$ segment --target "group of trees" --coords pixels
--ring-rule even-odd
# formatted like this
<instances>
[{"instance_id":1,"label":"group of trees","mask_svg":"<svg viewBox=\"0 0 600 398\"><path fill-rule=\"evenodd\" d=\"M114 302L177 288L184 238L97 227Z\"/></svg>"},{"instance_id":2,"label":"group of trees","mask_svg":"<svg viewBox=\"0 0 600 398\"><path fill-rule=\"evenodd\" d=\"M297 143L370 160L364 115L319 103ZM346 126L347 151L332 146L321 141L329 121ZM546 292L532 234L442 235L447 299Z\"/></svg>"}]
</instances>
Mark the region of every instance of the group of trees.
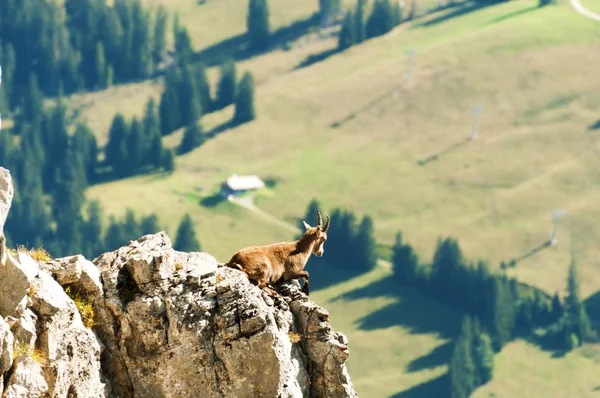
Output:
<instances>
[{"instance_id":1,"label":"group of trees","mask_svg":"<svg viewBox=\"0 0 600 398\"><path fill-rule=\"evenodd\" d=\"M150 99L146 105L144 116L141 121L136 116L129 123L120 112L114 117L109 130L108 142L104 149L105 155L105 165L111 167L114 177L126 177L145 169L158 169L162 168L169 172L174 169L174 154L171 148L163 148L156 107L154 100Z\"/></svg>"},{"instance_id":2,"label":"group of trees","mask_svg":"<svg viewBox=\"0 0 600 398\"><path fill-rule=\"evenodd\" d=\"M494 353L490 337L483 329L478 319L467 315L463 319L459 336L454 343L452 357L449 366L449 376L450 392L449 396L452 398L468 398L474 389L490 381L493 375L494 359Z\"/></svg>"},{"instance_id":3,"label":"group of trees","mask_svg":"<svg viewBox=\"0 0 600 398\"><path fill-rule=\"evenodd\" d=\"M10 169L16 190L4 231L9 245L44 246L54 257L83 252L88 258L115 248L144 234L158 232L159 227L156 215L152 214L138 220L130 209L123 220L111 218L104 229L102 210L98 202L86 202L84 191L87 186L96 182L105 165L112 166L116 175L125 175L140 168L173 167L173 153L162 148L160 125L154 102L149 100L143 120L134 119L128 124L122 115L117 115L113 121L104 164L98 161L100 149L92 132L84 122L75 122L64 102L63 94L83 89L101 88L112 82L124 82L148 77L155 71L166 45L165 26L167 15L162 8L154 14L142 9L139 1L117 0L109 7L104 0L67 0L61 4L40 0L7 0L0 15L0 55L4 76L0 92L1 111L12 116L14 123L10 130L0 130L0 166ZM183 231L182 247L193 247L194 237L188 225ZM47 96L57 97L45 104Z\"/></svg>"},{"instance_id":4,"label":"group of trees","mask_svg":"<svg viewBox=\"0 0 600 398\"><path fill-rule=\"evenodd\" d=\"M433 259L429 267L423 266L411 246L403 241L399 232L394 245L392 258L394 273L400 283L418 287L433 297L466 313L468 319L464 322L474 326L464 327L456 341L450 365L450 392L452 397L467 397L477 387L491 378L492 367L481 368L481 363L490 361L489 356L500 351L506 343L517 337L536 340L549 349L569 350L594 337L588 316L579 295L579 284L576 267L573 262L569 269L566 298L563 302L557 293L552 297L533 287L524 285L503 274L492 274L484 260L471 265L464 258L457 241L453 238L439 239Z\"/></svg>"},{"instance_id":5,"label":"group of trees","mask_svg":"<svg viewBox=\"0 0 600 398\"><path fill-rule=\"evenodd\" d=\"M163 8L158 8L155 13L142 8L140 0L115 0L110 7L105 0L66 0L62 2L49 2L45 0L5 0L2 5L0 17L0 36L2 40L0 48L4 77L2 87L3 95L2 102L5 109L14 110L21 105L19 92L30 83L31 75L35 76L44 95L55 96L62 90L67 94L83 89L103 88L112 83L119 83L146 78L156 71L166 46L166 28L167 14Z\"/></svg>"},{"instance_id":6,"label":"group of trees","mask_svg":"<svg viewBox=\"0 0 600 398\"><path fill-rule=\"evenodd\" d=\"M454 343L453 353L449 366L449 395L454 398L468 397L474 389L490 380L493 373L493 355L501 351L506 344L516 338L531 339L549 349L570 350L586 341L591 341L596 337L579 293L579 283L575 262L570 265L567 281L567 293L563 301L558 293L551 296L537 288L523 284L503 273L491 273L485 260L474 263L467 261L463 255L457 240L452 238L438 239L434 256L430 264L423 264L412 246L404 240L402 234L398 232L392 251L393 274L400 284L416 287L437 300L458 309L465 314L461 331ZM356 216L350 211L335 209L331 214L331 223L326 244L327 258L313 258L310 262L322 262L334 267L367 271L375 266L377 258L372 220L366 215L358 226ZM323 209L315 198L309 204L304 217L299 223L299 227L303 230L302 220L306 220L311 226L317 223L317 209Z\"/></svg>"},{"instance_id":7,"label":"group of trees","mask_svg":"<svg viewBox=\"0 0 600 398\"><path fill-rule=\"evenodd\" d=\"M335 233L328 234L328 239L326 245L327 255L327 259L315 258L311 260L315 262L326 261L329 265L355 271L364 272L371 270L375 267L377 260L376 243L374 238L373 225L372 219L368 216L364 216L359 223L355 214L348 210L336 208L331 213L330 224L329 231L335 231ZM299 227L302 231L306 230L302 222L303 220L313 226L317 225L317 210L323 209L317 199L313 199L309 204L305 215L303 219L299 221Z\"/></svg>"},{"instance_id":8,"label":"group of trees","mask_svg":"<svg viewBox=\"0 0 600 398\"><path fill-rule=\"evenodd\" d=\"M394 27L399 25L402 21L402 12L398 2L389 0L375 0L370 12L369 16L365 19L367 0L358 0L354 10L347 11L340 30L338 38L338 50L342 51L365 40L382 35L391 31Z\"/></svg>"}]
</instances>

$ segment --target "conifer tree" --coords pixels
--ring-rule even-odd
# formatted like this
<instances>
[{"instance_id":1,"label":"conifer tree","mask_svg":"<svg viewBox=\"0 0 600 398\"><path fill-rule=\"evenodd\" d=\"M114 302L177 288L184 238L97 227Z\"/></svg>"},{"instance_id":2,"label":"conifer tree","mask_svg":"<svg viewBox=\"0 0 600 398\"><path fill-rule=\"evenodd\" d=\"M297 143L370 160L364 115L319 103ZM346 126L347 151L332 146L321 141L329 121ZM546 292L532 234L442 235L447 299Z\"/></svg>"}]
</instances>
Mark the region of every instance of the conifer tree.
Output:
<instances>
[{"instance_id":1,"label":"conifer tree","mask_svg":"<svg viewBox=\"0 0 600 398\"><path fill-rule=\"evenodd\" d=\"M390 0L376 0L370 15L367 20L366 29L366 37L371 38L385 34L392 30L395 25L395 21Z\"/></svg>"},{"instance_id":2,"label":"conifer tree","mask_svg":"<svg viewBox=\"0 0 600 398\"><path fill-rule=\"evenodd\" d=\"M237 80L235 63L230 60L220 65L220 77L217 85L216 96L214 103L213 109L218 110L234 103L237 92Z\"/></svg>"},{"instance_id":3,"label":"conifer tree","mask_svg":"<svg viewBox=\"0 0 600 398\"><path fill-rule=\"evenodd\" d=\"M146 165L151 165L155 168L160 168L162 152L162 138L157 114L154 99L151 98L146 105L143 121L143 128L142 126L144 140L147 144L145 150L143 164Z\"/></svg>"},{"instance_id":4,"label":"conifer tree","mask_svg":"<svg viewBox=\"0 0 600 398\"><path fill-rule=\"evenodd\" d=\"M191 62L194 51L193 50L190 37L186 28L180 26L175 28L174 36L175 38L175 48L180 64L188 64Z\"/></svg>"},{"instance_id":5,"label":"conifer tree","mask_svg":"<svg viewBox=\"0 0 600 398\"><path fill-rule=\"evenodd\" d=\"M211 109L212 103L210 91L210 87L208 81L204 64L200 63L195 65L194 69L196 88L196 95L200 103L201 108L204 113L208 113Z\"/></svg>"},{"instance_id":6,"label":"conifer tree","mask_svg":"<svg viewBox=\"0 0 600 398\"><path fill-rule=\"evenodd\" d=\"M250 72L245 72L240 82L235 101L235 108L233 120L237 123L243 123L251 121L255 119L254 96L254 80Z\"/></svg>"},{"instance_id":7,"label":"conifer tree","mask_svg":"<svg viewBox=\"0 0 600 398\"><path fill-rule=\"evenodd\" d=\"M247 21L248 46L250 50L256 51L260 51L264 50L268 47L270 39L270 32L269 13L267 0L250 0Z\"/></svg>"},{"instance_id":8,"label":"conifer tree","mask_svg":"<svg viewBox=\"0 0 600 398\"><path fill-rule=\"evenodd\" d=\"M114 175L123 175L123 170L125 167L125 163L127 160L127 155L125 139L129 129L129 127L123 115L119 113L114 117L109 130L109 135L107 144L105 148L105 155L106 163L112 167Z\"/></svg>"},{"instance_id":9,"label":"conifer tree","mask_svg":"<svg viewBox=\"0 0 600 398\"><path fill-rule=\"evenodd\" d=\"M373 222L370 216L364 216L359 226L354 245L355 245L357 257L355 259L355 263L358 268L362 270L368 271L372 269L376 266L377 260L376 244L374 236Z\"/></svg>"},{"instance_id":10,"label":"conifer tree","mask_svg":"<svg viewBox=\"0 0 600 398\"><path fill-rule=\"evenodd\" d=\"M196 236L196 233L194 229L193 223L188 213L182 219L177 231L176 238L174 246L173 246L175 250L186 252L197 252L201 251L201 247Z\"/></svg>"},{"instance_id":11,"label":"conifer tree","mask_svg":"<svg viewBox=\"0 0 600 398\"><path fill-rule=\"evenodd\" d=\"M142 140L142 127L137 117L134 117L130 125L130 130L126 137L126 144L128 157L126 165L129 175L139 168L143 161L145 152L144 143Z\"/></svg>"},{"instance_id":12,"label":"conifer tree","mask_svg":"<svg viewBox=\"0 0 600 398\"><path fill-rule=\"evenodd\" d=\"M160 130L162 135L167 135L171 133L179 127L181 122L180 106L175 88L168 85L167 86L161 95L159 106L159 120Z\"/></svg>"},{"instance_id":13,"label":"conifer tree","mask_svg":"<svg viewBox=\"0 0 600 398\"><path fill-rule=\"evenodd\" d=\"M167 36L166 38L167 26L168 14L164 6L159 6L156 13L154 21L153 30L152 45L152 57L155 64L157 64L161 61L163 53L164 53L167 45Z\"/></svg>"},{"instance_id":14,"label":"conifer tree","mask_svg":"<svg viewBox=\"0 0 600 398\"><path fill-rule=\"evenodd\" d=\"M191 151L202 144L205 140L205 136L199 123L193 121L185 130L179 148L179 154L185 154Z\"/></svg>"},{"instance_id":15,"label":"conifer tree","mask_svg":"<svg viewBox=\"0 0 600 398\"><path fill-rule=\"evenodd\" d=\"M108 86L107 75L107 68L104 49L103 43L99 42L96 44L95 59L96 57L95 68L95 87L100 89L104 89Z\"/></svg>"},{"instance_id":16,"label":"conifer tree","mask_svg":"<svg viewBox=\"0 0 600 398\"><path fill-rule=\"evenodd\" d=\"M355 17L349 9L346 13L342 26L339 32L338 41L338 50L342 51L352 46L357 42L355 22Z\"/></svg>"},{"instance_id":17,"label":"conifer tree","mask_svg":"<svg viewBox=\"0 0 600 398\"><path fill-rule=\"evenodd\" d=\"M410 284L416 281L418 268L418 258L412 247L408 244L403 243L402 238L402 234L398 231L392 251L392 260L394 275L402 284Z\"/></svg>"},{"instance_id":18,"label":"conifer tree","mask_svg":"<svg viewBox=\"0 0 600 398\"><path fill-rule=\"evenodd\" d=\"M203 110L200 102L196 85L196 79L190 65L181 65L181 78L178 82L176 87L177 93L177 99L180 109L180 124L176 127L186 126L194 122L196 122L201 118Z\"/></svg>"},{"instance_id":19,"label":"conifer tree","mask_svg":"<svg viewBox=\"0 0 600 398\"><path fill-rule=\"evenodd\" d=\"M486 333L481 333L476 340L475 363L478 375L481 378L479 386L488 382L492 379L494 366L494 353L490 337Z\"/></svg>"},{"instance_id":20,"label":"conifer tree","mask_svg":"<svg viewBox=\"0 0 600 398\"><path fill-rule=\"evenodd\" d=\"M468 398L475 387L475 364L472 355L472 347L473 337L471 333L472 326L470 317L464 316L460 334L455 343L449 367L450 379L450 398Z\"/></svg>"},{"instance_id":21,"label":"conifer tree","mask_svg":"<svg viewBox=\"0 0 600 398\"><path fill-rule=\"evenodd\" d=\"M123 223L122 232L124 237L126 241L139 239L142 235L140 226L136 217L132 209L126 209L125 219Z\"/></svg>"},{"instance_id":22,"label":"conifer tree","mask_svg":"<svg viewBox=\"0 0 600 398\"><path fill-rule=\"evenodd\" d=\"M76 152L81 153L86 172L86 179L88 183L95 181L96 175L96 169L98 154L99 151L96 139L92 131L86 124L78 123L72 138L72 144Z\"/></svg>"},{"instance_id":23,"label":"conifer tree","mask_svg":"<svg viewBox=\"0 0 600 398\"><path fill-rule=\"evenodd\" d=\"M81 233L84 244L83 250L86 258L90 259L94 258L102 253L104 249L104 245L102 239L102 210L98 201L94 199L94 201L89 202L87 209L87 218L83 224Z\"/></svg>"},{"instance_id":24,"label":"conifer tree","mask_svg":"<svg viewBox=\"0 0 600 398\"><path fill-rule=\"evenodd\" d=\"M580 343L591 338L593 333L590 320L584 305L581 300L579 290L579 279L576 265L574 261L572 261L569 268L567 284L567 295L565 299L565 305L571 327L577 336Z\"/></svg>"},{"instance_id":25,"label":"conifer tree","mask_svg":"<svg viewBox=\"0 0 600 398\"><path fill-rule=\"evenodd\" d=\"M162 168L168 173L172 173L175 169L175 154L172 148L164 148L163 150L162 161Z\"/></svg>"},{"instance_id":26,"label":"conifer tree","mask_svg":"<svg viewBox=\"0 0 600 398\"><path fill-rule=\"evenodd\" d=\"M83 248L83 241L80 233L83 227L82 208L85 200L84 193L85 169L81 155L75 151L73 147L69 147L67 154L57 172L57 176L52 195L53 200L52 209L56 226L56 236L60 242L59 246L62 253L56 253L56 255L64 255L81 252Z\"/></svg>"},{"instance_id":27,"label":"conifer tree","mask_svg":"<svg viewBox=\"0 0 600 398\"><path fill-rule=\"evenodd\" d=\"M159 225L158 218L156 214L152 213L150 215L143 217L140 223L140 228L141 236L157 233L162 230L161 226Z\"/></svg>"},{"instance_id":28,"label":"conifer tree","mask_svg":"<svg viewBox=\"0 0 600 398\"><path fill-rule=\"evenodd\" d=\"M365 20L365 16L364 16L367 0L358 0L355 11L354 16L355 19L354 24L355 32L354 36L356 41L356 43L360 43L364 41L366 37Z\"/></svg>"},{"instance_id":29,"label":"conifer tree","mask_svg":"<svg viewBox=\"0 0 600 398\"><path fill-rule=\"evenodd\" d=\"M116 250L122 246L127 243L124 237L123 226L112 214L109 218L109 223L104 239L104 244L105 250L110 251Z\"/></svg>"}]
</instances>

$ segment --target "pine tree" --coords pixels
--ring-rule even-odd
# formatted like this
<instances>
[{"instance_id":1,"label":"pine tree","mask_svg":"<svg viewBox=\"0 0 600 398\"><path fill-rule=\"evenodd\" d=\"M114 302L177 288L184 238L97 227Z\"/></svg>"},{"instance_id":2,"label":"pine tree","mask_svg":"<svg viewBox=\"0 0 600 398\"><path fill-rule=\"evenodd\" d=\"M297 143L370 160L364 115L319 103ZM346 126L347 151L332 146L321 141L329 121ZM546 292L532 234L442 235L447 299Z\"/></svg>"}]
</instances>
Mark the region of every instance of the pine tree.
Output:
<instances>
[{"instance_id":1,"label":"pine tree","mask_svg":"<svg viewBox=\"0 0 600 398\"><path fill-rule=\"evenodd\" d=\"M196 95L199 100L201 108L204 113L208 113L212 107L212 103L210 91L210 87L208 81L204 64L200 63L195 66L194 70L196 87Z\"/></svg>"},{"instance_id":2,"label":"pine tree","mask_svg":"<svg viewBox=\"0 0 600 398\"><path fill-rule=\"evenodd\" d=\"M157 215L153 213L147 216L143 217L140 223L140 231L142 236L150 234L154 234L160 232L162 229L159 224Z\"/></svg>"},{"instance_id":3,"label":"pine tree","mask_svg":"<svg viewBox=\"0 0 600 398\"><path fill-rule=\"evenodd\" d=\"M254 81L251 72L246 72L241 79L235 101L235 109L233 119L235 123L243 123L251 121L255 119L254 96Z\"/></svg>"},{"instance_id":4,"label":"pine tree","mask_svg":"<svg viewBox=\"0 0 600 398\"><path fill-rule=\"evenodd\" d=\"M162 135L167 135L171 133L179 127L181 122L181 117L179 103L175 89L169 85L167 86L161 95L159 106L159 122L160 130Z\"/></svg>"},{"instance_id":5,"label":"pine tree","mask_svg":"<svg viewBox=\"0 0 600 398\"><path fill-rule=\"evenodd\" d=\"M487 321L492 340L494 351L499 352L510 339L512 334L516 316L515 309L515 301L506 280L500 277L495 277L492 284L491 295L492 296L491 307L488 311Z\"/></svg>"},{"instance_id":6,"label":"pine tree","mask_svg":"<svg viewBox=\"0 0 600 398\"><path fill-rule=\"evenodd\" d=\"M107 75L107 68L105 56L104 47L102 43L98 42L96 45L95 58L96 56L95 69L95 87L102 89L106 88L108 86Z\"/></svg>"},{"instance_id":7,"label":"pine tree","mask_svg":"<svg viewBox=\"0 0 600 398\"><path fill-rule=\"evenodd\" d=\"M104 240L104 244L105 250L110 251L116 250L127 243L124 237L123 232L123 226L114 216L110 216L109 221L109 225L106 232Z\"/></svg>"},{"instance_id":8,"label":"pine tree","mask_svg":"<svg viewBox=\"0 0 600 398\"><path fill-rule=\"evenodd\" d=\"M189 64L191 61L194 53L189 35L187 29L184 27L179 26L178 28L176 25L174 34L175 40L175 49L178 57L181 64Z\"/></svg>"},{"instance_id":9,"label":"pine tree","mask_svg":"<svg viewBox=\"0 0 600 398\"><path fill-rule=\"evenodd\" d=\"M175 243L173 247L176 250L184 252L201 252L201 247L199 242L198 242L191 218L187 213L182 219L177 231Z\"/></svg>"},{"instance_id":10,"label":"pine tree","mask_svg":"<svg viewBox=\"0 0 600 398\"><path fill-rule=\"evenodd\" d=\"M466 315L463 319L460 333L455 343L449 367L450 379L450 398L468 398L475 387L475 373L476 369L472 354L473 336L471 335L472 325L471 327L472 319Z\"/></svg>"},{"instance_id":11,"label":"pine tree","mask_svg":"<svg viewBox=\"0 0 600 398\"><path fill-rule=\"evenodd\" d=\"M367 20L366 29L366 37L371 38L385 34L392 30L395 25L394 22L394 17L390 0L376 0L370 15Z\"/></svg>"},{"instance_id":12,"label":"pine tree","mask_svg":"<svg viewBox=\"0 0 600 398\"><path fill-rule=\"evenodd\" d=\"M104 245L101 238L102 230L102 210L98 201L94 200L94 201L89 202L87 210L87 218L83 224L81 233L84 244L83 251L87 259L92 259L101 254L104 250Z\"/></svg>"},{"instance_id":13,"label":"pine tree","mask_svg":"<svg viewBox=\"0 0 600 398\"><path fill-rule=\"evenodd\" d=\"M565 299L565 306L569 318L569 322L576 334L580 342L586 341L592 337L593 333L590 320L584 305L581 300L579 290L579 281L577 269L575 262L572 260L569 269L567 284L567 295Z\"/></svg>"},{"instance_id":14,"label":"pine tree","mask_svg":"<svg viewBox=\"0 0 600 398\"><path fill-rule=\"evenodd\" d=\"M269 13L267 0L250 0L249 5L249 9L247 19L247 24L248 46L251 51L260 51L264 50L268 47L270 39L270 32Z\"/></svg>"},{"instance_id":15,"label":"pine tree","mask_svg":"<svg viewBox=\"0 0 600 398\"><path fill-rule=\"evenodd\" d=\"M552 300L551 307L551 318L552 323L557 321L563 316L564 310L563 305L558 294L559 293L555 293Z\"/></svg>"},{"instance_id":16,"label":"pine tree","mask_svg":"<svg viewBox=\"0 0 600 398\"><path fill-rule=\"evenodd\" d=\"M234 103L237 92L237 81L235 63L231 60L224 63L220 66L220 77L217 85L216 96L214 103L213 109L218 110Z\"/></svg>"},{"instance_id":17,"label":"pine tree","mask_svg":"<svg viewBox=\"0 0 600 398\"><path fill-rule=\"evenodd\" d=\"M70 147L57 173L57 176L52 195L53 200L52 209L56 226L56 236L60 243L59 245L61 252L55 254L60 255L74 254L82 251L83 247L83 241L80 233L83 228L82 208L85 200L84 193L85 169L82 158L80 153L75 152L74 148Z\"/></svg>"},{"instance_id":18,"label":"pine tree","mask_svg":"<svg viewBox=\"0 0 600 398\"><path fill-rule=\"evenodd\" d=\"M163 149L162 162L162 168L168 173L172 173L175 169L175 154L172 148L165 148Z\"/></svg>"},{"instance_id":19,"label":"pine tree","mask_svg":"<svg viewBox=\"0 0 600 398\"><path fill-rule=\"evenodd\" d=\"M364 216L359 226L357 235L354 244L357 251L357 258L354 260L357 267L362 270L368 271L372 269L376 266L377 260L376 244L374 236L373 222L370 216Z\"/></svg>"},{"instance_id":20,"label":"pine tree","mask_svg":"<svg viewBox=\"0 0 600 398\"><path fill-rule=\"evenodd\" d=\"M392 262L394 275L402 284L411 284L415 282L418 276L418 257L411 246L402 242L402 234L398 231L392 251Z\"/></svg>"},{"instance_id":21,"label":"pine tree","mask_svg":"<svg viewBox=\"0 0 600 398\"><path fill-rule=\"evenodd\" d=\"M355 32L354 36L356 41L356 43L360 43L364 41L366 37L365 20L364 16L367 0L358 0L355 11L354 16L355 19L354 24Z\"/></svg>"},{"instance_id":22,"label":"pine tree","mask_svg":"<svg viewBox=\"0 0 600 398\"><path fill-rule=\"evenodd\" d=\"M95 181L97 161L99 151L96 139L92 131L86 124L78 123L72 138L72 144L76 152L80 153L82 156L86 172L86 178L88 183Z\"/></svg>"},{"instance_id":23,"label":"pine tree","mask_svg":"<svg viewBox=\"0 0 600 398\"><path fill-rule=\"evenodd\" d=\"M123 170L126 168L125 163L127 160L127 153L125 143L126 136L129 129L129 127L123 115L119 113L114 117L109 130L109 135L107 144L105 148L105 155L106 163L111 166L115 175L123 175Z\"/></svg>"},{"instance_id":24,"label":"pine tree","mask_svg":"<svg viewBox=\"0 0 600 398\"><path fill-rule=\"evenodd\" d=\"M459 302L460 292L459 277L464 266L464 261L463 256L457 241L452 238L443 239L438 241L431 268L431 281L434 294L440 299L461 307L464 303Z\"/></svg>"},{"instance_id":25,"label":"pine tree","mask_svg":"<svg viewBox=\"0 0 600 398\"><path fill-rule=\"evenodd\" d=\"M205 136L199 123L191 123L185 130L179 148L179 154L185 154L191 151L202 144L205 140Z\"/></svg>"},{"instance_id":26,"label":"pine tree","mask_svg":"<svg viewBox=\"0 0 600 398\"><path fill-rule=\"evenodd\" d=\"M181 65L181 78L177 83L176 89L177 91L177 101L180 106L180 123L182 123L176 127L186 126L194 122L196 122L201 118L203 110L200 102L196 85L196 79L190 65Z\"/></svg>"},{"instance_id":27,"label":"pine tree","mask_svg":"<svg viewBox=\"0 0 600 398\"><path fill-rule=\"evenodd\" d=\"M155 168L160 168L162 152L162 138L159 125L158 117L154 100L151 98L146 105L143 122L143 132L144 140L146 143L143 164L146 165L151 165Z\"/></svg>"},{"instance_id":28,"label":"pine tree","mask_svg":"<svg viewBox=\"0 0 600 398\"><path fill-rule=\"evenodd\" d=\"M479 385L483 385L491 380L493 376L494 360L494 352L490 338L486 333L481 333L476 340L475 363L478 375L481 379Z\"/></svg>"},{"instance_id":29,"label":"pine tree","mask_svg":"<svg viewBox=\"0 0 600 398\"><path fill-rule=\"evenodd\" d=\"M333 16L334 16L339 12L341 5L340 0L319 0L319 12L322 24L325 24L329 22Z\"/></svg>"},{"instance_id":30,"label":"pine tree","mask_svg":"<svg viewBox=\"0 0 600 398\"><path fill-rule=\"evenodd\" d=\"M134 117L131 123L129 132L126 137L126 144L128 156L126 166L129 174L132 173L140 167L144 159L145 150L142 139L142 126L137 117Z\"/></svg>"},{"instance_id":31,"label":"pine tree","mask_svg":"<svg viewBox=\"0 0 600 398\"><path fill-rule=\"evenodd\" d=\"M164 6L159 6L156 13L154 21L154 26L152 42L152 57L155 64L157 64L161 61L163 53L164 53L167 45L167 39L166 35L167 27L168 14Z\"/></svg>"},{"instance_id":32,"label":"pine tree","mask_svg":"<svg viewBox=\"0 0 600 398\"><path fill-rule=\"evenodd\" d=\"M123 236L126 241L135 240L139 239L141 235L141 230L140 226L132 209L126 209L125 219L123 223L122 232Z\"/></svg>"},{"instance_id":33,"label":"pine tree","mask_svg":"<svg viewBox=\"0 0 600 398\"><path fill-rule=\"evenodd\" d=\"M347 11L341 28L339 32L338 41L338 50L342 51L354 45L357 41L356 35L355 18L351 11Z\"/></svg>"}]
</instances>

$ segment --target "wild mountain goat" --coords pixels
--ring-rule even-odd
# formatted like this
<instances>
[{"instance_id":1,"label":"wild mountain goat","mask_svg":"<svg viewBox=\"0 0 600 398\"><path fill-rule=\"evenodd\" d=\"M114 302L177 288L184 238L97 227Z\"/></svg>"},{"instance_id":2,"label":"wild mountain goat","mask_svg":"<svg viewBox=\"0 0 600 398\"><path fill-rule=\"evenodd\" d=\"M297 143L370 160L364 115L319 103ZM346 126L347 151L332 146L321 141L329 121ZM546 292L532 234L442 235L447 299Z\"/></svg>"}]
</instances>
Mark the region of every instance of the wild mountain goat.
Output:
<instances>
[{"instance_id":1,"label":"wild mountain goat","mask_svg":"<svg viewBox=\"0 0 600 398\"><path fill-rule=\"evenodd\" d=\"M245 273L249 280L257 284L261 289L274 296L280 295L268 286L278 282L283 282L303 278L304 282L302 290L305 294L309 295L309 273L304 268L311 254L321 257L324 252L323 246L327 238L327 231L330 224L329 215L324 227L321 214L318 210L318 225L314 227L303 221L306 230L303 236L294 242L285 242L262 246L254 246L243 249L234 254L231 259L226 265L232 268L236 268Z\"/></svg>"}]
</instances>

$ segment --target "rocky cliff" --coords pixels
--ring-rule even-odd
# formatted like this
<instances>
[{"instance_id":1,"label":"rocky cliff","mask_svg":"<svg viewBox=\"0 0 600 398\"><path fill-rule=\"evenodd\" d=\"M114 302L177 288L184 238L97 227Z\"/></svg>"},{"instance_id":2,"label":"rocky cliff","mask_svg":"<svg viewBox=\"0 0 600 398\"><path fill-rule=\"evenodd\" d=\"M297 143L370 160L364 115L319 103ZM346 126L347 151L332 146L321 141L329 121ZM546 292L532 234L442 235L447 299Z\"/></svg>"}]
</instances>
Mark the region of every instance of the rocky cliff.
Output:
<instances>
[{"instance_id":1,"label":"rocky cliff","mask_svg":"<svg viewBox=\"0 0 600 398\"><path fill-rule=\"evenodd\" d=\"M91 261L75 256L47 261L35 261L25 252L10 254L5 248L2 232L13 194L12 182L8 170L0 168L0 374L0 389L4 397L357 397L344 364L349 356L347 340L343 334L332 330L327 311L313 303L300 291L298 283L287 283L277 288L283 297L275 300L251 284L241 272L225 267L207 253L184 253L173 250L169 237L163 232L142 237L114 252L106 253Z\"/></svg>"}]
</instances>

